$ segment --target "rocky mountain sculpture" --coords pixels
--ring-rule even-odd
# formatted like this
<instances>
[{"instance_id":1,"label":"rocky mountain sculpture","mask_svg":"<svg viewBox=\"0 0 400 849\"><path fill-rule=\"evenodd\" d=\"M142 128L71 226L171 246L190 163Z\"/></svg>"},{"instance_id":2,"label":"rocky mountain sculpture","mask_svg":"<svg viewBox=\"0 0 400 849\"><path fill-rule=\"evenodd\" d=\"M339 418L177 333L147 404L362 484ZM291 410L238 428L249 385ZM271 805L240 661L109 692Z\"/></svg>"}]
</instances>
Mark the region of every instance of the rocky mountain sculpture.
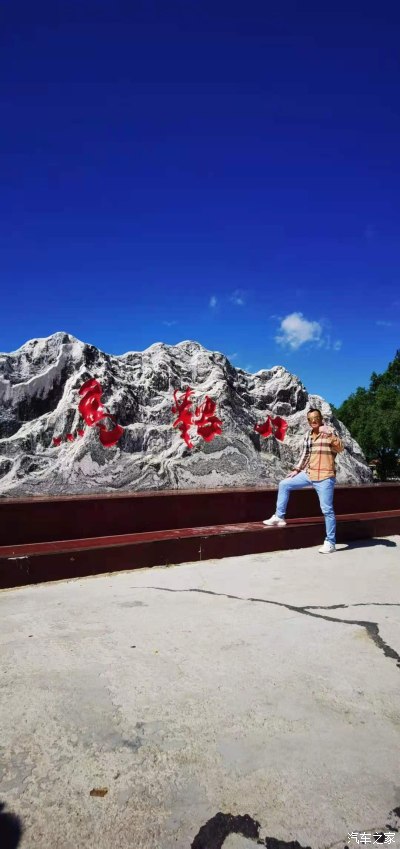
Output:
<instances>
[{"instance_id":1,"label":"rocky mountain sculpture","mask_svg":"<svg viewBox=\"0 0 400 849\"><path fill-rule=\"evenodd\" d=\"M179 488L185 489L274 485L287 473L299 457L301 439L307 430L306 411L311 405L320 408L326 420L338 430L347 447L337 460L338 483L357 483L370 481L371 475L361 450L345 427L333 417L328 403L318 396L309 394L299 379L280 366L252 374L233 366L224 354L207 350L197 342L187 341L171 346L158 342L142 352L130 352L120 356L111 356L60 331L48 338L31 340L13 353L0 355L0 496L11 496ZM190 385L194 390L194 403L199 403L208 395L217 402L217 413L222 421L223 433L208 443L196 435L190 451L173 425L173 390L183 390ZM65 436L81 427L78 409L79 389L91 377L102 384L104 403L125 430L115 447L103 448L95 428L88 428L82 437L71 442L65 441ZM283 443L273 436L266 439L254 430L255 423L265 421L268 414L282 417L289 423L286 437ZM60 445L53 446L53 437L64 437Z\"/></svg>"}]
</instances>

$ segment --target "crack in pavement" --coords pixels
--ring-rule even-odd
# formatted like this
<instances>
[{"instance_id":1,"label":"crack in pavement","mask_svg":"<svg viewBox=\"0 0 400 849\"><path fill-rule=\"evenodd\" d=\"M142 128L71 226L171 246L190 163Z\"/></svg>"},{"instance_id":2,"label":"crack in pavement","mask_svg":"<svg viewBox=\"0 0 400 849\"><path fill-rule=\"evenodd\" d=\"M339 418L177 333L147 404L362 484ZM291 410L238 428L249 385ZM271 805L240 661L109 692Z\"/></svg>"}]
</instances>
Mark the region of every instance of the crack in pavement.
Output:
<instances>
[{"instance_id":1,"label":"crack in pavement","mask_svg":"<svg viewBox=\"0 0 400 849\"><path fill-rule=\"evenodd\" d=\"M392 607L390 606L400 607L400 603L386 602L388 603L371 602L366 603L340 604L331 605L327 606L321 605L309 605L305 606L307 610L314 610L312 609L321 610L348 609L354 607L364 606L368 607L373 606L377 606Z\"/></svg>"},{"instance_id":2,"label":"crack in pavement","mask_svg":"<svg viewBox=\"0 0 400 849\"><path fill-rule=\"evenodd\" d=\"M298 606L287 603L255 597L242 597L226 593L219 593L214 591L197 588L175 589L163 587L152 586L146 586L142 587L132 587L132 589L150 589L174 593L180 593L189 592L198 593L235 600L246 601L268 604L280 607L311 617L341 624L357 625L364 628L368 636L383 653L387 657L396 661L396 665L400 670L400 655L390 646L384 641L379 632L379 627L377 623L363 620L349 620L328 616L313 612L314 609L334 609L340 606L324 608L309 606ZM346 607L344 604L339 607Z\"/></svg>"}]
</instances>

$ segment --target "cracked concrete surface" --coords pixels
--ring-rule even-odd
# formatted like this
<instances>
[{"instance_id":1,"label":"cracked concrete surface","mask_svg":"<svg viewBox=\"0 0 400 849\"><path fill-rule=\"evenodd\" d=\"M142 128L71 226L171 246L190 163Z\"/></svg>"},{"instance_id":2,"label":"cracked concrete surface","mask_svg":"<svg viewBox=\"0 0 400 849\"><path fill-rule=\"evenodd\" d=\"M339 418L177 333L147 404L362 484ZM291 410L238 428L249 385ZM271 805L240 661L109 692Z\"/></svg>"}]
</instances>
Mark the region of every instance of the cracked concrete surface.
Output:
<instances>
[{"instance_id":1,"label":"cracked concrete surface","mask_svg":"<svg viewBox=\"0 0 400 849\"><path fill-rule=\"evenodd\" d=\"M124 849L235 849L297 841L303 847L344 847L350 831L393 831L400 845L399 820L400 536L341 547L335 555L322 557L314 548L129 572L0 592L1 689L0 800L19 819L24 830L18 849L105 849L111 845Z\"/></svg>"}]
</instances>

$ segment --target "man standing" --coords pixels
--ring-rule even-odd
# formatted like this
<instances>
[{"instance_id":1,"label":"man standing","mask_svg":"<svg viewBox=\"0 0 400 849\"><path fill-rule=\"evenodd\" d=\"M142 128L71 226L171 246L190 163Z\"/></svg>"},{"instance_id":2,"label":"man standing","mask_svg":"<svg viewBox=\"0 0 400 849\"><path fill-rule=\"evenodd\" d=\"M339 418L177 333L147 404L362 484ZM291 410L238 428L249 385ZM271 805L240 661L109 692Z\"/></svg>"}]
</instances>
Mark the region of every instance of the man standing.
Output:
<instances>
[{"instance_id":1,"label":"man standing","mask_svg":"<svg viewBox=\"0 0 400 849\"><path fill-rule=\"evenodd\" d=\"M324 425L320 410L312 408L307 415L310 430L304 440L302 455L298 464L288 476L279 485L276 510L275 514L268 520L264 520L263 524L267 526L286 526L285 514L290 493L293 489L298 489L308 486L313 486L317 492L326 527L326 538L323 546L319 549L320 553L327 554L335 552L336 534L336 519L333 506L333 497L336 478L335 462L336 454L343 451L343 443L333 428Z\"/></svg>"}]
</instances>

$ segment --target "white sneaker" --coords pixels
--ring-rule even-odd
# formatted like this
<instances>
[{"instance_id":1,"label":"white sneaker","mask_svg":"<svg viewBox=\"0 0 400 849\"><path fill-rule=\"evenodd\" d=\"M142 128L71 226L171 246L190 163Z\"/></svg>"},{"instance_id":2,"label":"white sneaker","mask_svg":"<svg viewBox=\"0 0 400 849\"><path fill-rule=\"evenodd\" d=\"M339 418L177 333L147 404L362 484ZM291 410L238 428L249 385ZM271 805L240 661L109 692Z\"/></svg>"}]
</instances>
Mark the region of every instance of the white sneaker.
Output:
<instances>
[{"instance_id":1,"label":"white sneaker","mask_svg":"<svg viewBox=\"0 0 400 849\"><path fill-rule=\"evenodd\" d=\"M325 540L323 546L319 549L319 553L324 554L328 554L333 553L337 550L336 549L335 545Z\"/></svg>"},{"instance_id":2,"label":"white sneaker","mask_svg":"<svg viewBox=\"0 0 400 849\"><path fill-rule=\"evenodd\" d=\"M263 524L267 526L277 526L282 527L286 526L286 523L285 519L278 517L275 513L270 519L264 520L263 519Z\"/></svg>"}]
</instances>

